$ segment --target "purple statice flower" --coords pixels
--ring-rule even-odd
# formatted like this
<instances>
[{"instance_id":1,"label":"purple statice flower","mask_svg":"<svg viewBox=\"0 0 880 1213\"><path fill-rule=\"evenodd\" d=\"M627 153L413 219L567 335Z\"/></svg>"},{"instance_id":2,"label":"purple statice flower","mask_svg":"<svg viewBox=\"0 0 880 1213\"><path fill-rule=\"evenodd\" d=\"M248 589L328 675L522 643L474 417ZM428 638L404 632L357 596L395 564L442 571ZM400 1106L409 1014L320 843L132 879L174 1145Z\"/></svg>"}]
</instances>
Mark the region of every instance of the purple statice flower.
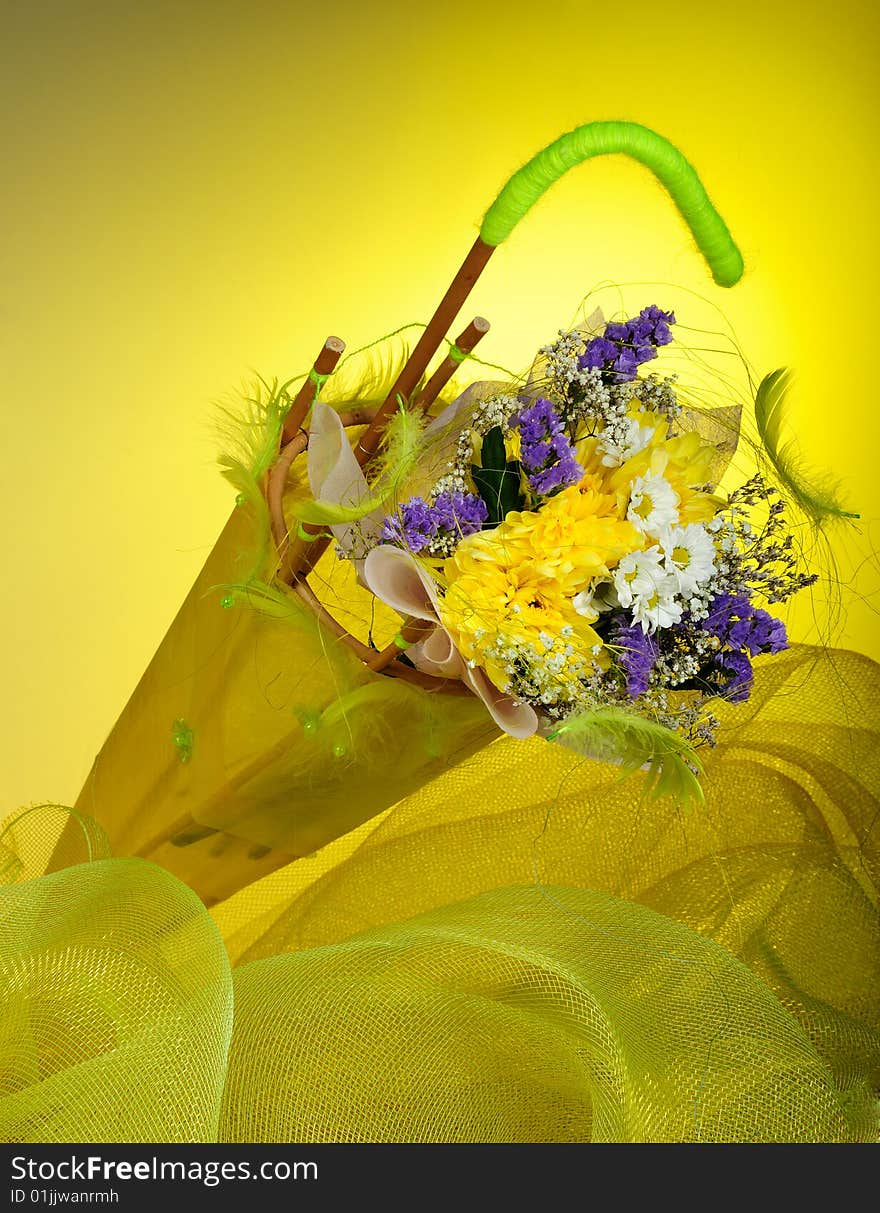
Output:
<instances>
[{"instance_id":1,"label":"purple statice flower","mask_svg":"<svg viewBox=\"0 0 880 1213\"><path fill-rule=\"evenodd\" d=\"M521 459L531 490L539 496L547 496L579 482L583 476L583 469L576 459L570 441L564 432L563 425L551 402L545 398L540 397L510 418L510 427L519 432L521 444Z\"/></svg>"},{"instance_id":2,"label":"purple statice flower","mask_svg":"<svg viewBox=\"0 0 880 1213\"><path fill-rule=\"evenodd\" d=\"M676 323L674 312L665 312L655 305L643 308L637 317L623 322L608 322L602 336L593 338L588 342L585 352L577 359L580 369L598 368L607 377L619 382L629 381L635 378L637 367L657 356L657 347L668 344L673 340L669 325Z\"/></svg>"},{"instance_id":3,"label":"purple statice flower","mask_svg":"<svg viewBox=\"0 0 880 1213\"><path fill-rule=\"evenodd\" d=\"M753 673L751 661L745 653L727 649L713 655L712 664L715 671L724 681L723 695L729 702L738 703L748 700L753 686Z\"/></svg>"},{"instance_id":4,"label":"purple statice flower","mask_svg":"<svg viewBox=\"0 0 880 1213\"><path fill-rule=\"evenodd\" d=\"M621 382L628 381L635 378L639 361L637 355L637 350L626 346L621 346L611 369L616 379Z\"/></svg>"},{"instance_id":5,"label":"purple statice flower","mask_svg":"<svg viewBox=\"0 0 880 1213\"><path fill-rule=\"evenodd\" d=\"M421 496L416 496L401 505L397 514L387 516L382 524L382 541L406 547L413 553L420 552L435 540L451 536L461 538L480 530L488 515L487 507L480 497L470 493L455 491L447 491L439 494L430 506Z\"/></svg>"},{"instance_id":6,"label":"purple statice flower","mask_svg":"<svg viewBox=\"0 0 880 1213\"><path fill-rule=\"evenodd\" d=\"M775 654L788 647L785 624L764 610L754 606L746 594L718 594L709 605L709 614L700 625L704 631L719 639L723 646L712 658L712 666L717 676L723 681L724 697L732 702L742 702L748 699L752 688L753 676L751 658L763 653Z\"/></svg>"},{"instance_id":7,"label":"purple statice flower","mask_svg":"<svg viewBox=\"0 0 880 1213\"><path fill-rule=\"evenodd\" d=\"M677 322L673 312L664 312L656 305L651 305L641 310L637 323L633 320L632 325L639 324L639 332L655 346L661 346L671 343L673 339L669 326Z\"/></svg>"},{"instance_id":8,"label":"purple statice flower","mask_svg":"<svg viewBox=\"0 0 880 1213\"><path fill-rule=\"evenodd\" d=\"M618 345L612 340L605 337L594 337L588 343L584 354L579 357L578 364L581 369L595 368L602 369L611 364L617 358L619 351Z\"/></svg>"},{"instance_id":9,"label":"purple statice flower","mask_svg":"<svg viewBox=\"0 0 880 1213\"><path fill-rule=\"evenodd\" d=\"M448 491L439 494L434 501L433 512L437 535L453 535L460 538L480 530L488 515L487 506L479 496L470 493L457 491Z\"/></svg>"},{"instance_id":10,"label":"purple statice flower","mask_svg":"<svg viewBox=\"0 0 880 1213\"><path fill-rule=\"evenodd\" d=\"M431 508L421 497L417 496L402 504L398 514L386 516L382 528L382 541L409 547L411 551L418 552L429 543L434 534L433 519Z\"/></svg>"},{"instance_id":11,"label":"purple statice flower","mask_svg":"<svg viewBox=\"0 0 880 1213\"><path fill-rule=\"evenodd\" d=\"M732 649L746 652L753 657L763 653L775 654L789 647L784 623L764 610L754 606L745 594L732 595L724 594L715 597L710 604L708 617L702 622L702 629L722 641Z\"/></svg>"},{"instance_id":12,"label":"purple statice flower","mask_svg":"<svg viewBox=\"0 0 880 1213\"><path fill-rule=\"evenodd\" d=\"M659 654L655 640L638 625L634 624L631 616L626 613L617 617L612 624L610 632L611 642L621 650L617 660L626 677L627 694L635 699L647 691L651 672Z\"/></svg>"}]
</instances>

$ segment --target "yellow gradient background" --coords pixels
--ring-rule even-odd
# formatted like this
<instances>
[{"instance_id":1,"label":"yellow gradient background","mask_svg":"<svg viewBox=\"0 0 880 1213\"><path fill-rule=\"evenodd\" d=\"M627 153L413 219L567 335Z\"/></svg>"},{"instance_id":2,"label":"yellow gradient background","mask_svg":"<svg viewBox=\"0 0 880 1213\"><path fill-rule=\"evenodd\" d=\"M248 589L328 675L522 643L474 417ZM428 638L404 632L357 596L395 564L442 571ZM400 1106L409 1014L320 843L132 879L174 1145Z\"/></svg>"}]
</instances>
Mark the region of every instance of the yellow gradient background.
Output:
<instances>
[{"instance_id":1,"label":"yellow gradient background","mask_svg":"<svg viewBox=\"0 0 880 1213\"><path fill-rule=\"evenodd\" d=\"M518 367L570 317L582 296L599 281L661 280L700 290L722 306L759 373L787 363L798 370L797 419L805 451L844 478L848 499L868 518L878 513L875 363L877 339L877 9L866 3L604 5L543 3L50 3L6 4L0 84L3 170L0 328L3 454L3 718L0 733L0 811L38 798L72 802L99 746L156 647L228 514L230 494L216 471L213 404L254 370L284 376L306 369L327 333L338 333L353 347L409 321L426 320L473 238L482 213L510 172L557 134L591 118L628 118L658 128L690 156L744 251L748 274L731 293L713 287L671 205L642 169L615 159L586 166L560 184L495 257L467 310L492 319L483 357ZM853 597L841 642L880 657L873 611Z\"/></svg>"}]
</instances>

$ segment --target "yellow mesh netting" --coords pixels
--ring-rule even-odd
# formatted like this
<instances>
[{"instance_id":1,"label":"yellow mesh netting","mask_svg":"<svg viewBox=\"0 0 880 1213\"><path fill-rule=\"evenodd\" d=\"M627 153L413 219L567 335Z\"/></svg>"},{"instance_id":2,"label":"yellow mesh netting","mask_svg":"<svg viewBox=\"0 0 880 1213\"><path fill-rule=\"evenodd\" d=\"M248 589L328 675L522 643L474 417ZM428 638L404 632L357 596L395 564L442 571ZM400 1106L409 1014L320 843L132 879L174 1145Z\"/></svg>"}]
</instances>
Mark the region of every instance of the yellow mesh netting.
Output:
<instances>
[{"instance_id":1,"label":"yellow mesh netting","mask_svg":"<svg viewBox=\"0 0 880 1213\"><path fill-rule=\"evenodd\" d=\"M15 1011L3 1048L0 1134L10 1139L227 1140L579 1140L867 1141L877 1138L874 1094L880 1075L880 923L877 898L878 666L855 654L801 647L761 664L752 702L726 711L721 746L707 758L706 804L683 816L674 803L640 798L641 775L621 784L616 771L539 740L495 742L317 852L246 884L238 861L237 891L207 912L178 879L136 859L93 860L40 878L16 862L41 819L34 811L4 838L12 880L0 902L3 960L11 976ZM230 991L234 985L234 1024L227 1054ZM124 1094L135 1085L145 1093L134 1108Z\"/></svg>"}]
</instances>

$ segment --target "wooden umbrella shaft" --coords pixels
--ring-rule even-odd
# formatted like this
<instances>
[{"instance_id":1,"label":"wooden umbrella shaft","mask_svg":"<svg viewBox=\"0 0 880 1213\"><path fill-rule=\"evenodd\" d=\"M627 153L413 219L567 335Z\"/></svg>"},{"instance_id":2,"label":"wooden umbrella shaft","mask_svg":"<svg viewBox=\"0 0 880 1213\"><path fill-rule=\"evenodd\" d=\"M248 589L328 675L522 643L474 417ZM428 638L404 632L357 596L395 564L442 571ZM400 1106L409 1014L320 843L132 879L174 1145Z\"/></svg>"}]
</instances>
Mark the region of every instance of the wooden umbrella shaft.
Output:
<instances>
[{"instance_id":1,"label":"wooden umbrella shaft","mask_svg":"<svg viewBox=\"0 0 880 1213\"><path fill-rule=\"evenodd\" d=\"M402 399L406 402L412 394L453 321L460 310L495 249L478 237L461 266L401 372L371 424L361 437L354 450L362 467L375 455L388 421Z\"/></svg>"},{"instance_id":2,"label":"wooden umbrella shaft","mask_svg":"<svg viewBox=\"0 0 880 1213\"><path fill-rule=\"evenodd\" d=\"M490 329L489 321L482 317L476 317L457 338L448 355L430 378L412 406L414 413L426 413L457 370L461 361L470 353Z\"/></svg>"},{"instance_id":3,"label":"wooden umbrella shaft","mask_svg":"<svg viewBox=\"0 0 880 1213\"><path fill-rule=\"evenodd\" d=\"M281 441L283 447L295 437L302 426L314 401L319 383L333 372L345 347L344 342L336 336L329 336L326 341L313 365L312 372L305 379L285 418Z\"/></svg>"}]
</instances>

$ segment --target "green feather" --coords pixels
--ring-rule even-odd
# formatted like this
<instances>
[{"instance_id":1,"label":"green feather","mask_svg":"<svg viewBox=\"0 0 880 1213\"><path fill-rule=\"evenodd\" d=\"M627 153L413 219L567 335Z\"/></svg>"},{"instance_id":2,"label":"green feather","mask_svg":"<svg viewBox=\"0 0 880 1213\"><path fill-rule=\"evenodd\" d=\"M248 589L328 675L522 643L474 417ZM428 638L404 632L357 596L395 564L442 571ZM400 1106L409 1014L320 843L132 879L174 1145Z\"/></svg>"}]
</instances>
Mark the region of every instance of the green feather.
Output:
<instances>
[{"instance_id":1,"label":"green feather","mask_svg":"<svg viewBox=\"0 0 880 1213\"><path fill-rule=\"evenodd\" d=\"M378 492L384 487L386 497L398 488L412 473L419 461L424 445L424 417L404 407L402 400L396 413L392 415L386 426L381 448L371 467L375 468L373 488Z\"/></svg>"},{"instance_id":2,"label":"green feather","mask_svg":"<svg viewBox=\"0 0 880 1213\"><path fill-rule=\"evenodd\" d=\"M254 521L254 550L252 556L252 578L267 574L273 560L270 538L270 521L261 481L277 456L285 414L291 405L286 385L258 379L252 390L233 406L221 408L221 433L225 446L218 458L223 476L237 489L239 506L248 508Z\"/></svg>"},{"instance_id":3,"label":"green feather","mask_svg":"<svg viewBox=\"0 0 880 1213\"><path fill-rule=\"evenodd\" d=\"M223 474L238 490L249 494L255 485L259 492L259 482L276 458L285 415L291 405L286 384L268 383L261 378L256 381L249 395L245 395L235 406L221 408L221 430L226 449L221 452L219 460Z\"/></svg>"},{"instance_id":4,"label":"green feather","mask_svg":"<svg viewBox=\"0 0 880 1213\"><path fill-rule=\"evenodd\" d=\"M840 498L840 487L830 478L814 472L807 468L794 440L783 441L783 431L786 418L787 397L791 386L792 376L789 370L781 368L767 375L760 384L755 397L755 420L764 453L774 467L784 491L817 526L834 519L860 517L847 509Z\"/></svg>"},{"instance_id":5,"label":"green feather","mask_svg":"<svg viewBox=\"0 0 880 1213\"><path fill-rule=\"evenodd\" d=\"M552 740L556 739L586 757L619 764L624 778L646 767L648 790L654 796L673 796L687 804L704 800L698 775L703 769L700 759L690 742L680 734L655 721L623 708L603 706L568 717L548 737Z\"/></svg>"},{"instance_id":6,"label":"green feather","mask_svg":"<svg viewBox=\"0 0 880 1213\"><path fill-rule=\"evenodd\" d=\"M390 419L385 432L382 448L370 467L375 471L369 493L354 505L348 505L320 502L303 490L289 494L285 500L285 513L302 523L323 526L330 526L355 522L383 507L389 499L395 496L403 483L417 466L424 444L422 419L402 407Z\"/></svg>"},{"instance_id":7,"label":"green feather","mask_svg":"<svg viewBox=\"0 0 880 1213\"><path fill-rule=\"evenodd\" d=\"M280 622L301 626L305 623L312 627L315 623L315 616L303 601L286 588L257 579L245 582L226 584L213 587L216 591L224 593L225 604L246 606L264 616Z\"/></svg>"},{"instance_id":8,"label":"green feather","mask_svg":"<svg viewBox=\"0 0 880 1213\"><path fill-rule=\"evenodd\" d=\"M382 506L385 497L371 494L365 497L355 506L346 506L329 503L320 502L305 494L291 494L285 500L285 514L304 524L319 526L327 526L340 525L358 521Z\"/></svg>"}]
</instances>

